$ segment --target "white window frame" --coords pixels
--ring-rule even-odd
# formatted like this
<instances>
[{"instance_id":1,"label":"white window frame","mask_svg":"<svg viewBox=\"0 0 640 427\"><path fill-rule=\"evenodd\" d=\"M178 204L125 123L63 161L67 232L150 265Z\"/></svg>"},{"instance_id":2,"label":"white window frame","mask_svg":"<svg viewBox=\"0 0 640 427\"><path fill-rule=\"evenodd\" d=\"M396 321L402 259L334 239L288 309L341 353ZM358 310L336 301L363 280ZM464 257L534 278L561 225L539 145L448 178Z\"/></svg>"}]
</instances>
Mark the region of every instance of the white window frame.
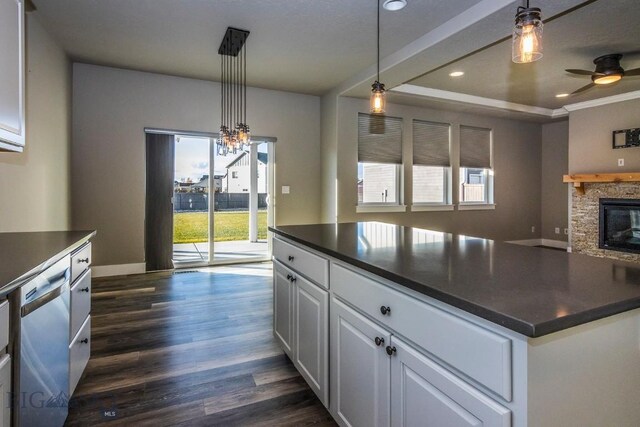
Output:
<instances>
[{"instance_id":1,"label":"white window frame","mask_svg":"<svg viewBox=\"0 0 640 427\"><path fill-rule=\"evenodd\" d=\"M358 202L356 208L357 213L388 212L402 212L406 211L406 207L403 203L403 195L404 191L403 178L403 174L404 164L395 164L396 188L397 199L396 202L376 202L362 203ZM364 164L358 161L357 165ZM378 165L383 163L374 163Z\"/></svg>"},{"instance_id":2,"label":"white window frame","mask_svg":"<svg viewBox=\"0 0 640 427\"><path fill-rule=\"evenodd\" d=\"M413 176L413 167L416 166L420 167L421 165L412 165L412 200L411 211L449 211L454 210L454 204L452 203L453 175L453 166L443 167L441 168L446 169L444 176L444 187L443 202L413 202L414 194L414 188L415 182Z\"/></svg>"}]
</instances>

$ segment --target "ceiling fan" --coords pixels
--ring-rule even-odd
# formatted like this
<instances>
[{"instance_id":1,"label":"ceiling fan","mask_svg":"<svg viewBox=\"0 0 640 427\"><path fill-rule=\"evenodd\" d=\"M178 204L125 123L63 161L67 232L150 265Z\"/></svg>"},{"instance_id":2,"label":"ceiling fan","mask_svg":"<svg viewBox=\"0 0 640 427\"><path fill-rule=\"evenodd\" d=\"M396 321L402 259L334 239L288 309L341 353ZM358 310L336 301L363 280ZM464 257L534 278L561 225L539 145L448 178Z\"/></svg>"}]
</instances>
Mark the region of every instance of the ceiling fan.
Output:
<instances>
[{"instance_id":1,"label":"ceiling fan","mask_svg":"<svg viewBox=\"0 0 640 427\"><path fill-rule=\"evenodd\" d=\"M640 68L625 71L620 64L623 54L608 54L596 58L593 62L596 66L595 71L591 71L578 69L566 69L567 72L578 75L584 75L591 76L592 83L582 87L571 93L573 95L583 92L597 85L606 85L617 82L626 76L640 76Z\"/></svg>"}]
</instances>

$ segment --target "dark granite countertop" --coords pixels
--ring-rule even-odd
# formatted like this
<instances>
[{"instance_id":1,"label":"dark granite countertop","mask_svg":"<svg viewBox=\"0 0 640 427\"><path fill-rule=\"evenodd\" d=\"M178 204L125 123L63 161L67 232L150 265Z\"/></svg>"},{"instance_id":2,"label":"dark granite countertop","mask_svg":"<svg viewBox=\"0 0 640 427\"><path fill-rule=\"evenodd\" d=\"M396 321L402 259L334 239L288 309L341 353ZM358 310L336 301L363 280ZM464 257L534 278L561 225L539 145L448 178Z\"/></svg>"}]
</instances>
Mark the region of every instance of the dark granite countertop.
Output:
<instances>
[{"instance_id":1,"label":"dark granite countertop","mask_svg":"<svg viewBox=\"0 0 640 427\"><path fill-rule=\"evenodd\" d=\"M530 337L538 337L619 313L640 307L640 265L541 248L524 246L479 238L374 222L308 225L269 228L273 232L389 280Z\"/></svg>"},{"instance_id":2,"label":"dark granite countertop","mask_svg":"<svg viewBox=\"0 0 640 427\"><path fill-rule=\"evenodd\" d=\"M0 233L0 296L6 295L40 273L63 257L81 246L97 233L94 231L57 231L53 232L30 232Z\"/></svg>"}]
</instances>

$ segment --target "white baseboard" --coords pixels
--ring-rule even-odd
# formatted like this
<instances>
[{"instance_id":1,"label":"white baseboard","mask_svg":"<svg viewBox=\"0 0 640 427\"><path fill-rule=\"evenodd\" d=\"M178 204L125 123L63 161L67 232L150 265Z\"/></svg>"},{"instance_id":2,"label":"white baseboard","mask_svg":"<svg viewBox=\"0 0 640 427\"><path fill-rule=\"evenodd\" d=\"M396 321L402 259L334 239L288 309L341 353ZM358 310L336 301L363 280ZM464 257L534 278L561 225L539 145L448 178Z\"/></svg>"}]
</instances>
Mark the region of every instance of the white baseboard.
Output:
<instances>
[{"instance_id":1,"label":"white baseboard","mask_svg":"<svg viewBox=\"0 0 640 427\"><path fill-rule=\"evenodd\" d=\"M105 277L145 273L146 271L146 263L132 263L130 264L111 265L99 266L92 266L92 277Z\"/></svg>"},{"instance_id":2,"label":"white baseboard","mask_svg":"<svg viewBox=\"0 0 640 427\"><path fill-rule=\"evenodd\" d=\"M559 241L550 239L528 239L526 240L521 240L507 241L507 243L511 243L526 246L545 246L557 248L562 249L568 249L568 243L563 241Z\"/></svg>"}]
</instances>

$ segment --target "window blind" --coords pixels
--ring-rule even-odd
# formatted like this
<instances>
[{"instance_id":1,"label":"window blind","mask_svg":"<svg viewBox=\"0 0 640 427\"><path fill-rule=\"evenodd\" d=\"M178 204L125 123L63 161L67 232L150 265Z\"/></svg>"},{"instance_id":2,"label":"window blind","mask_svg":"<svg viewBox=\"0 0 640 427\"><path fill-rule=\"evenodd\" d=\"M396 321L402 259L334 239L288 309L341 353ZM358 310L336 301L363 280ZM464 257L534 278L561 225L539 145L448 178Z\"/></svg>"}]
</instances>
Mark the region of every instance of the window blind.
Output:
<instances>
[{"instance_id":1,"label":"window blind","mask_svg":"<svg viewBox=\"0 0 640 427\"><path fill-rule=\"evenodd\" d=\"M468 168L491 168L491 130L487 129L465 126L460 126L460 166Z\"/></svg>"},{"instance_id":2,"label":"window blind","mask_svg":"<svg viewBox=\"0 0 640 427\"><path fill-rule=\"evenodd\" d=\"M358 162L397 164L402 164L402 119L393 117L378 115L373 115L358 113Z\"/></svg>"},{"instance_id":3,"label":"window blind","mask_svg":"<svg viewBox=\"0 0 640 427\"><path fill-rule=\"evenodd\" d=\"M437 123L417 120L413 120L413 164L416 165L450 167L450 125L443 123Z\"/></svg>"}]
</instances>

